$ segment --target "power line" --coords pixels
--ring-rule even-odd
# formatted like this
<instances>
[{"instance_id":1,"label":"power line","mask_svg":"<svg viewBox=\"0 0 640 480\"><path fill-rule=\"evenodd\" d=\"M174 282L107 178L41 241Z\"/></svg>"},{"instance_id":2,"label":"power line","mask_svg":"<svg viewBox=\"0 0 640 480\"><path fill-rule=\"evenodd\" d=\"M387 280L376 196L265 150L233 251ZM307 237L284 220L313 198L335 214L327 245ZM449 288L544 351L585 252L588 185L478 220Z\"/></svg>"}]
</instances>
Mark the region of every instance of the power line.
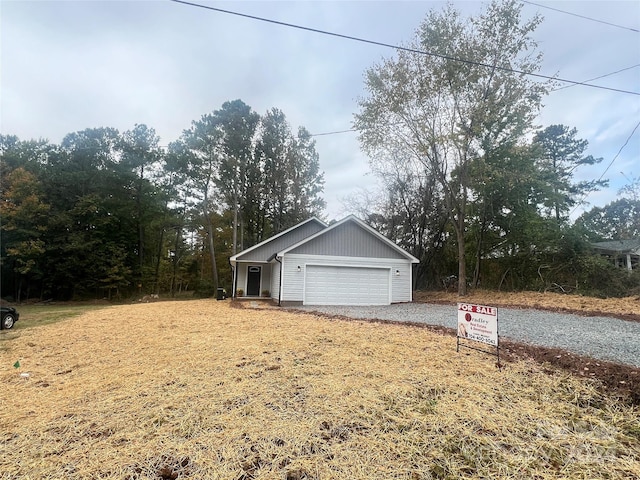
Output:
<instances>
[{"instance_id":1,"label":"power line","mask_svg":"<svg viewBox=\"0 0 640 480\"><path fill-rule=\"evenodd\" d=\"M348 129L346 130L334 131L319 133L309 135L312 137L323 136L337 134L353 132L358 131L355 129Z\"/></svg>"},{"instance_id":2,"label":"power line","mask_svg":"<svg viewBox=\"0 0 640 480\"><path fill-rule=\"evenodd\" d=\"M213 11L278 25L345 39L390 48L397 50L420 54L468 64L478 66L551 80L567 83L623 93L640 96L640 93L598 85L550 76L487 64L480 62L464 59L449 56L425 51L352 36L279 21L219 8L190 2L183 0L170 0L172 2Z\"/></svg>"},{"instance_id":3,"label":"power line","mask_svg":"<svg viewBox=\"0 0 640 480\"><path fill-rule=\"evenodd\" d=\"M584 19L611 26L623 29L632 31L636 33L640 33L640 30L636 29L637 28L628 27L608 22L602 20L589 17L578 14L571 12L562 10L552 7L529 1L525 0L521 0L523 3L537 6L543 8L566 14Z\"/></svg>"},{"instance_id":4,"label":"power line","mask_svg":"<svg viewBox=\"0 0 640 480\"><path fill-rule=\"evenodd\" d=\"M586 80L585 81L585 82L589 82L595 80L603 78L619 73L635 68L640 66L640 64L637 64L632 66L628 67L606 74ZM551 92L553 92L575 86L576 85L566 85L562 87L561 87L551 90Z\"/></svg>"},{"instance_id":5,"label":"power line","mask_svg":"<svg viewBox=\"0 0 640 480\"><path fill-rule=\"evenodd\" d=\"M630 140L632 138L636 131L640 126L640 120L634 128L631 133L627 138L623 145L620 148L607 167L600 176L597 181L600 181L611 167L622 151L626 147ZM592 192L587 192L582 198L576 205L576 207L571 211L570 216L574 213L589 195Z\"/></svg>"},{"instance_id":6,"label":"power line","mask_svg":"<svg viewBox=\"0 0 640 480\"><path fill-rule=\"evenodd\" d=\"M633 130L619 150L609 164L605 170L600 176L597 181L600 181L613 164L623 150L629 142L632 137L640 125L640 120L636 125Z\"/></svg>"}]
</instances>

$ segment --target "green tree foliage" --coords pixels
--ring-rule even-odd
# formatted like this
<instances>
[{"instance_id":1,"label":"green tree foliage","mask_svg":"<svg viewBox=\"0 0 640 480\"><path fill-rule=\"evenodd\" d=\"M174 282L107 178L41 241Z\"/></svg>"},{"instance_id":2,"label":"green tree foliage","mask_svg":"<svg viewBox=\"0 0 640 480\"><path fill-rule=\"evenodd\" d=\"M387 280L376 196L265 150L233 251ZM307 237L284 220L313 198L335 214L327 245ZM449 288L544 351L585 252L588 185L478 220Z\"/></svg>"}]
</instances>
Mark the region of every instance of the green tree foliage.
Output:
<instances>
[{"instance_id":1,"label":"green tree foliage","mask_svg":"<svg viewBox=\"0 0 640 480\"><path fill-rule=\"evenodd\" d=\"M531 36L541 19L536 16L527 21L520 19L521 5L511 0L493 1L481 15L464 20L452 5L429 13L408 47L414 51L402 51L367 70L365 80L367 96L359 101L360 111L354 116L363 150L369 155L371 168L383 187L376 201L366 200L360 214L388 236L422 260L414 276L418 285L438 285L440 279L456 276L459 295L466 292L467 285L500 288L569 291L588 291L587 278L598 278L584 231L568 224L568 213L587 193L605 185L606 181L576 182L576 169L601 161L586 154L588 143L577 138L577 130L558 124L536 132L533 123L550 83L539 84L520 72L536 73L542 58ZM608 228L610 232L632 232L638 215L633 204L619 203L609 219L596 209L583 219L592 236Z\"/></svg>"},{"instance_id":2,"label":"green tree foliage","mask_svg":"<svg viewBox=\"0 0 640 480\"><path fill-rule=\"evenodd\" d=\"M217 288L219 282L215 248L215 230L213 222L213 217L216 210L215 197L219 192L216 191L216 179L219 172L223 154L221 143L222 139L222 133L218 127L218 123L214 115L203 115L199 121L194 121L191 128L184 131L180 139L169 146L172 159L171 167L184 181L192 196L196 199L196 209L191 213L194 220L205 227L206 231L212 278L212 293Z\"/></svg>"},{"instance_id":3,"label":"green tree foliage","mask_svg":"<svg viewBox=\"0 0 640 480\"><path fill-rule=\"evenodd\" d=\"M90 295L108 296L111 289L105 286L114 284L108 280L115 263L123 271L130 269L137 255L137 232L135 228L135 205L130 194L131 177L118 167L120 134L117 130L109 128L97 128L71 133L64 138L58 152L47 159L45 169L47 194L55 210L50 218L50 234L45 257L48 274L45 279L44 288L46 295L58 298L80 298ZM106 250L125 252L106 263L104 256ZM119 286L127 286L128 280Z\"/></svg>"},{"instance_id":4,"label":"green tree foliage","mask_svg":"<svg viewBox=\"0 0 640 480\"><path fill-rule=\"evenodd\" d=\"M300 129L297 138L293 136L283 113L274 108L262 118L240 100L223 103L222 108L202 117L184 132L180 140L170 145L167 169L188 185L192 196L197 196L201 211L199 218L206 227L206 237L210 254L213 285L218 285L218 265L226 265L228 254L248 247L313 215L319 215L325 203L320 196L324 182L323 175L319 170L319 160L313 140L305 129ZM231 237L227 244L222 245L223 263L217 261L216 245L221 244L217 237L227 228L225 211L232 212ZM199 285L206 285L203 279Z\"/></svg>"},{"instance_id":5,"label":"green tree foliage","mask_svg":"<svg viewBox=\"0 0 640 480\"><path fill-rule=\"evenodd\" d=\"M440 11L431 11L419 28L409 48L433 53L428 55L416 52L400 51L395 58L387 59L367 71L365 83L368 97L360 100L360 110L355 121L363 148L375 162L388 162L390 156L402 151L402 157L420 163L423 176L435 178L442 190L444 202L458 245L459 294L466 294L466 250L469 204L476 196L471 171L479 160L487 162L505 148L517 145L530 129L547 86L535 82L513 70L536 72L540 66L540 55L531 36L541 18L537 17L523 22L520 16L522 5L513 0L492 2L482 15L464 20L451 4Z\"/></svg>"},{"instance_id":6,"label":"green tree foliage","mask_svg":"<svg viewBox=\"0 0 640 480\"><path fill-rule=\"evenodd\" d=\"M618 193L621 197L603 207L595 207L581 215L576 221L576 226L582 229L587 238L591 241L624 240L640 238L640 177L629 180L628 184L621 188Z\"/></svg>"},{"instance_id":7,"label":"green tree foliage","mask_svg":"<svg viewBox=\"0 0 640 480\"><path fill-rule=\"evenodd\" d=\"M295 137L283 112L275 108L268 111L261 119L254 155L262 173L261 187L263 203L260 209L259 221L263 227L259 229L260 235L251 240L256 243L272 234L286 229L311 216L321 216L325 203L321 196L324 184L324 176L319 167L319 157L315 149L315 144L306 128L300 127Z\"/></svg>"},{"instance_id":8,"label":"green tree foliage","mask_svg":"<svg viewBox=\"0 0 640 480\"><path fill-rule=\"evenodd\" d=\"M47 226L47 215L51 207L43 201L42 187L36 176L22 167L18 167L3 177L2 186L0 193L0 233L2 237L1 250L2 267L14 273L18 278L16 286L15 296L19 301L22 297L22 288L26 282L28 299L31 284L30 280L34 278L41 279L42 271L42 256L45 251L43 238L46 234Z\"/></svg>"},{"instance_id":9,"label":"green tree foliage","mask_svg":"<svg viewBox=\"0 0 640 480\"><path fill-rule=\"evenodd\" d=\"M211 296L217 286L231 288L231 273L228 258L236 248L247 247L313 214L320 215L324 204L321 198L323 179L314 142L305 128L294 137L281 111L273 123L285 133L269 138L267 121L240 100L235 100L194 122L164 153L155 130L141 123L122 133L112 128L92 128L70 133L56 146L44 140L23 141L12 135L0 135L0 172L3 181L0 202L0 246L2 295L19 300L32 297L63 299L102 297L110 299L138 297L152 293L176 295L188 290ZM276 194L283 193L283 202L277 203Z\"/></svg>"},{"instance_id":10,"label":"green tree foliage","mask_svg":"<svg viewBox=\"0 0 640 480\"><path fill-rule=\"evenodd\" d=\"M143 124L137 125L133 129L125 132L121 135L119 147L121 153L120 166L125 172L130 172L135 175L130 184L131 193L135 202L135 220L137 224L138 236L138 243L137 252L139 261L137 270L138 282L143 285L147 277L144 271L146 266L145 257L147 253L146 231L152 224L151 220L158 213L152 209L149 201L156 192L155 187L149 182L150 172L160 159L159 138L156 134L154 129Z\"/></svg>"},{"instance_id":11,"label":"green tree foliage","mask_svg":"<svg viewBox=\"0 0 640 480\"><path fill-rule=\"evenodd\" d=\"M289 211L290 203L290 197L288 193L288 175L293 154L294 142L290 127L283 112L273 107L262 116L255 151L255 156L262 166L264 195L266 201L261 209L258 222L266 227L268 217L273 229L278 232L286 229L289 223L286 217ZM261 236L254 239L259 242L273 232L263 231Z\"/></svg>"},{"instance_id":12,"label":"green tree foliage","mask_svg":"<svg viewBox=\"0 0 640 480\"><path fill-rule=\"evenodd\" d=\"M305 127L299 127L295 140L291 160L287 170L291 180L285 184L289 187L289 197L291 201L291 207L286 209L288 213L285 228L289 227L311 216L320 216L326 205L324 199L320 196L323 190L324 182L324 176L319 167L319 157L315 148L315 142Z\"/></svg>"},{"instance_id":13,"label":"green tree foliage","mask_svg":"<svg viewBox=\"0 0 640 480\"><path fill-rule=\"evenodd\" d=\"M636 200L623 197L608 204L604 207L596 207L581 215L576 221L576 225L582 228L591 241L624 240L640 238L640 200Z\"/></svg>"},{"instance_id":14,"label":"green tree foliage","mask_svg":"<svg viewBox=\"0 0 640 480\"><path fill-rule=\"evenodd\" d=\"M32 195L38 195L40 204L46 206L46 215L29 212L28 221L36 227L24 231L24 244L15 236L19 229L3 232L2 252L4 261L2 267L2 293L19 299L17 289L27 280L28 296L63 299L103 296L109 298L141 292L154 282L154 265L159 254L156 235L161 228L159 221L169 204L163 186L139 164L133 166L134 154L139 147L132 141L135 135L150 130L138 127L124 135L111 128L88 129L67 135L58 147L43 141L20 141L14 137L3 137L1 165L3 179L19 178L20 189L31 188ZM29 251L29 272L16 280L9 277L7 271L13 268L7 261L17 262L20 251L21 262ZM12 214L1 217L9 229L9 222L18 217ZM4 182L5 192L16 198L15 193L7 190L8 184ZM2 202L8 208L11 202ZM26 264L20 269L26 273ZM161 155L156 149L155 156Z\"/></svg>"},{"instance_id":15,"label":"green tree foliage","mask_svg":"<svg viewBox=\"0 0 640 480\"><path fill-rule=\"evenodd\" d=\"M522 271L523 263L528 263L536 254L549 246L547 222L540 216L537 208L544 186L540 174L535 165L531 147L526 146L506 146L506 148L495 150L493 156L480 158L470 169L475 200L470 202L468 212L469 229L468 236L468 248L474 259L473 286L479 286L482 272L483 258L503 258L502 270L512 269Z\"/></svg>"},{"instance_id":16,"label":"green tree foliage","mask_svg":"<svg viewBox=\"0 0 640 480\"><path fill-rule=\"evenodd\" d=\"M260 188L261 173L260 166L253 153L256 130L259 122L259 115L241 100L235 100L223 104L221 109L214 111L212 118L220 134L221 154L218 169L217 183L224 200L234 213L234 225L232 245L232 255L238 250L238 229L240 225L242 230L240 244L242 249L243 239L245 228L248 238L253 239L259 237Z\"/></svg>"},{"instance_id":17,"label":"green tree foliage","mask_svg":"<svg viewBox=\"0 0 640 480\"><path fill-rule=\"evenodd\" d=\"M42 139L38 140L21 141L17 136L0 134L0 153L1 157L0 168L0 175L2 178L11 171L17 168L22 168L33 173L38 174L41 167L46 161L50 154L55 150L55 146L51 145L48 141Z\"/></svg>"},{"instance_id":18,"label":"green tree foliage","mask_svg":"<svg viewBox=\"0 0 640 480\"><path fill-rule=\"evenodd\" d=\"M601 162L602 158L595 158L590 155L584 155L588 145L588 141L577 138L577 130L563 125L552 125L535 134L533 143L537 150L537 163L548 188L543 204L547 214L554 217L558 225L567 221L567 215L570 209L579 201L579 197L607 185L608 180L573 182L573 177L577 168L584 165L591 165Z\"/></svg>"}]
</instances>

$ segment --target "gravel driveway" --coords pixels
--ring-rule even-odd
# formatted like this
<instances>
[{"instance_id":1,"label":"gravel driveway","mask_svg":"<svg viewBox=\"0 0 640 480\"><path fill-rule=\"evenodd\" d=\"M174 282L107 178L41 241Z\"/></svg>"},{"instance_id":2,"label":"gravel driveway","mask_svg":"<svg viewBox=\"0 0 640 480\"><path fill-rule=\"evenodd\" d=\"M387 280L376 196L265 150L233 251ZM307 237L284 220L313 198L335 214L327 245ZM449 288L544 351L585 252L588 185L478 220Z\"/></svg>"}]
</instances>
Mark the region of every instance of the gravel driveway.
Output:
<instances>
[{"instance_id":1,"label":"gravel driveway","mask_svg":"<svg viewBox=\"0 0 640 480\"><path fill-rule=\"evenodd\" d=\"M542 346L559 348L593 358L640 367L640 323L605 317L588 317L571 314L529 309L515 309L498 307L499 336L515 341ZM296 307L299 309L355 318L378 319L394 321L404 321L444 326L455 329L457 324L457 307L453 305L444 305L413 303L370 307L332 306L312 306Z\"/></svg>"}]
</instances>

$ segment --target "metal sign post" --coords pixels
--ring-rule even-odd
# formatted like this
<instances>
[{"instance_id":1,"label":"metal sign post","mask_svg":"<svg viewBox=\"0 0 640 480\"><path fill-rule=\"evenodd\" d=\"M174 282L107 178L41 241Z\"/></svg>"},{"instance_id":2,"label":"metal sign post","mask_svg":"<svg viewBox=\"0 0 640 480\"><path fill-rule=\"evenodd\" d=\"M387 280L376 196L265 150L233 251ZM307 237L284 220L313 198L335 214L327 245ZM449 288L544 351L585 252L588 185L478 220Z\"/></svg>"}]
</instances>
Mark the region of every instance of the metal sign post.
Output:
<instances>
[{"instance_id":1,"label":"metal sign post","mask_svg":"<svg viewBox=\"0 0 640 480\"><path fill-rule=\"evenodd\" d=\"M460 347L467 348L482 352L489 355L495 355L497 358L497 367L501 367L499 355L498 314L498 309L495 307L480 305L463 303L458 303L457 341L456 352L459 352ZM461 339L476 342L495 347L495 352L490 351L465 343L461 343Z\"/></svg>"}]
</instances>

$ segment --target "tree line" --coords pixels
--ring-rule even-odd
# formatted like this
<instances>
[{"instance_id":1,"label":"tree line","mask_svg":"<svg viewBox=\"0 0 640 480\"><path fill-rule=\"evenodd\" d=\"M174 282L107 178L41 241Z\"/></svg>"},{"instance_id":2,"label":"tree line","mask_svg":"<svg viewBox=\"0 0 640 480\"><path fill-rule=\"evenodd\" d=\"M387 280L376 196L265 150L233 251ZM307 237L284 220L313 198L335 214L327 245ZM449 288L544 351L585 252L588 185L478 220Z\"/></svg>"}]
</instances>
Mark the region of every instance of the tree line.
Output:
<instances>
[{"instance_id":1,"label":"tree line","mask_svg":"<svg viewBox=\"0 0 640 480\"><path fill-rule=\"evenodd\" d=\"M229 256L313 215L320 215L324 208L323 192L324 180L314 142L308 131L302 126L294 133L283 112L274 107L261 116L240 100L234 100L193 122L178 139L163 148L154 129L142 124L122 133L113 128L90 128L66 135L59 145L43 140L23 140L11 135L0 135L0 175L2 179L0 210L2 278L2 297L18 301L28 298L53 299L126 298L163 292L173 295L188 290L210 295L219 287L231 287Z\"/></svg>"},{"instance_id":2,"label":"tree line","mask_svg":"<svg viewBox=\"0 0 640 480\"><path fill-rule=\"evenodd\" d=\"M619 193L619 198L605 207L591 209L572 223L571 214L593 192L607 185L607 180L577 181L576 171L602 161L587 154L588 144L575 129L565 125L535 126L543 99L556 84L530 76L540 70L542 54L532 36L542 17L521 18L522 4L514 0L493 0L480 15L466 19L451 4L429 13L408 46L365 72L365 96L359 99L354 121L362 149L369 156L371 171L381 180L382 190L351 198L348 208L421 261L414 274L415 288L456 288L462 296L470 286L511 290L548 290L614 296L640 291L640 270L629 274L592 253L590 242L640 238L640 178L633 179ZM145 294L193 291L210 296L218 286L232 286L228 257L314 215L322 218L324 180L313 138L302 126L294 133L283 112L274 108L261 115L237 99L193 122L177 139L162 149L154 129L142 124L122 133L112 128L94 128L68 134L58 146L43 140L24 140L0 134L0 224L3 297L55 299L131 297Z\"/></svg>"},{"instance_id":3,"label":"tree line","mask_svg":"<svg viewBox=\"0 0 640 480\"><path fill-rule=\"evenodd\" d=\"M370 158L370 166L384 187L371 198L353 198L354 205L368 221L421 260L415 279L417 287L437 286L454 278L458 293L465 295L469 286L516 289L554 289L620 295L640 286L639 276L628 275L590 254L589 241L640 237L640 206L637 198L624 197L603 209L594 209L571 224L570 215L590 193L608 184L606 180L576 181L575 174L580 167L602 161L587 154L588 141L578 138L576 129L560 124L538 129L535 124L543 99L556 84L531 75L540 71L542 56L532 34L543 19L538 15L523 20L521 3L515 0L494 0L478 15L467 19L451 4L428 14L407 46L365 72L365 96L359 100L354 122L362 148ZM621 195L638 192L637 179Z\"/></svg>"}]
</instances>

